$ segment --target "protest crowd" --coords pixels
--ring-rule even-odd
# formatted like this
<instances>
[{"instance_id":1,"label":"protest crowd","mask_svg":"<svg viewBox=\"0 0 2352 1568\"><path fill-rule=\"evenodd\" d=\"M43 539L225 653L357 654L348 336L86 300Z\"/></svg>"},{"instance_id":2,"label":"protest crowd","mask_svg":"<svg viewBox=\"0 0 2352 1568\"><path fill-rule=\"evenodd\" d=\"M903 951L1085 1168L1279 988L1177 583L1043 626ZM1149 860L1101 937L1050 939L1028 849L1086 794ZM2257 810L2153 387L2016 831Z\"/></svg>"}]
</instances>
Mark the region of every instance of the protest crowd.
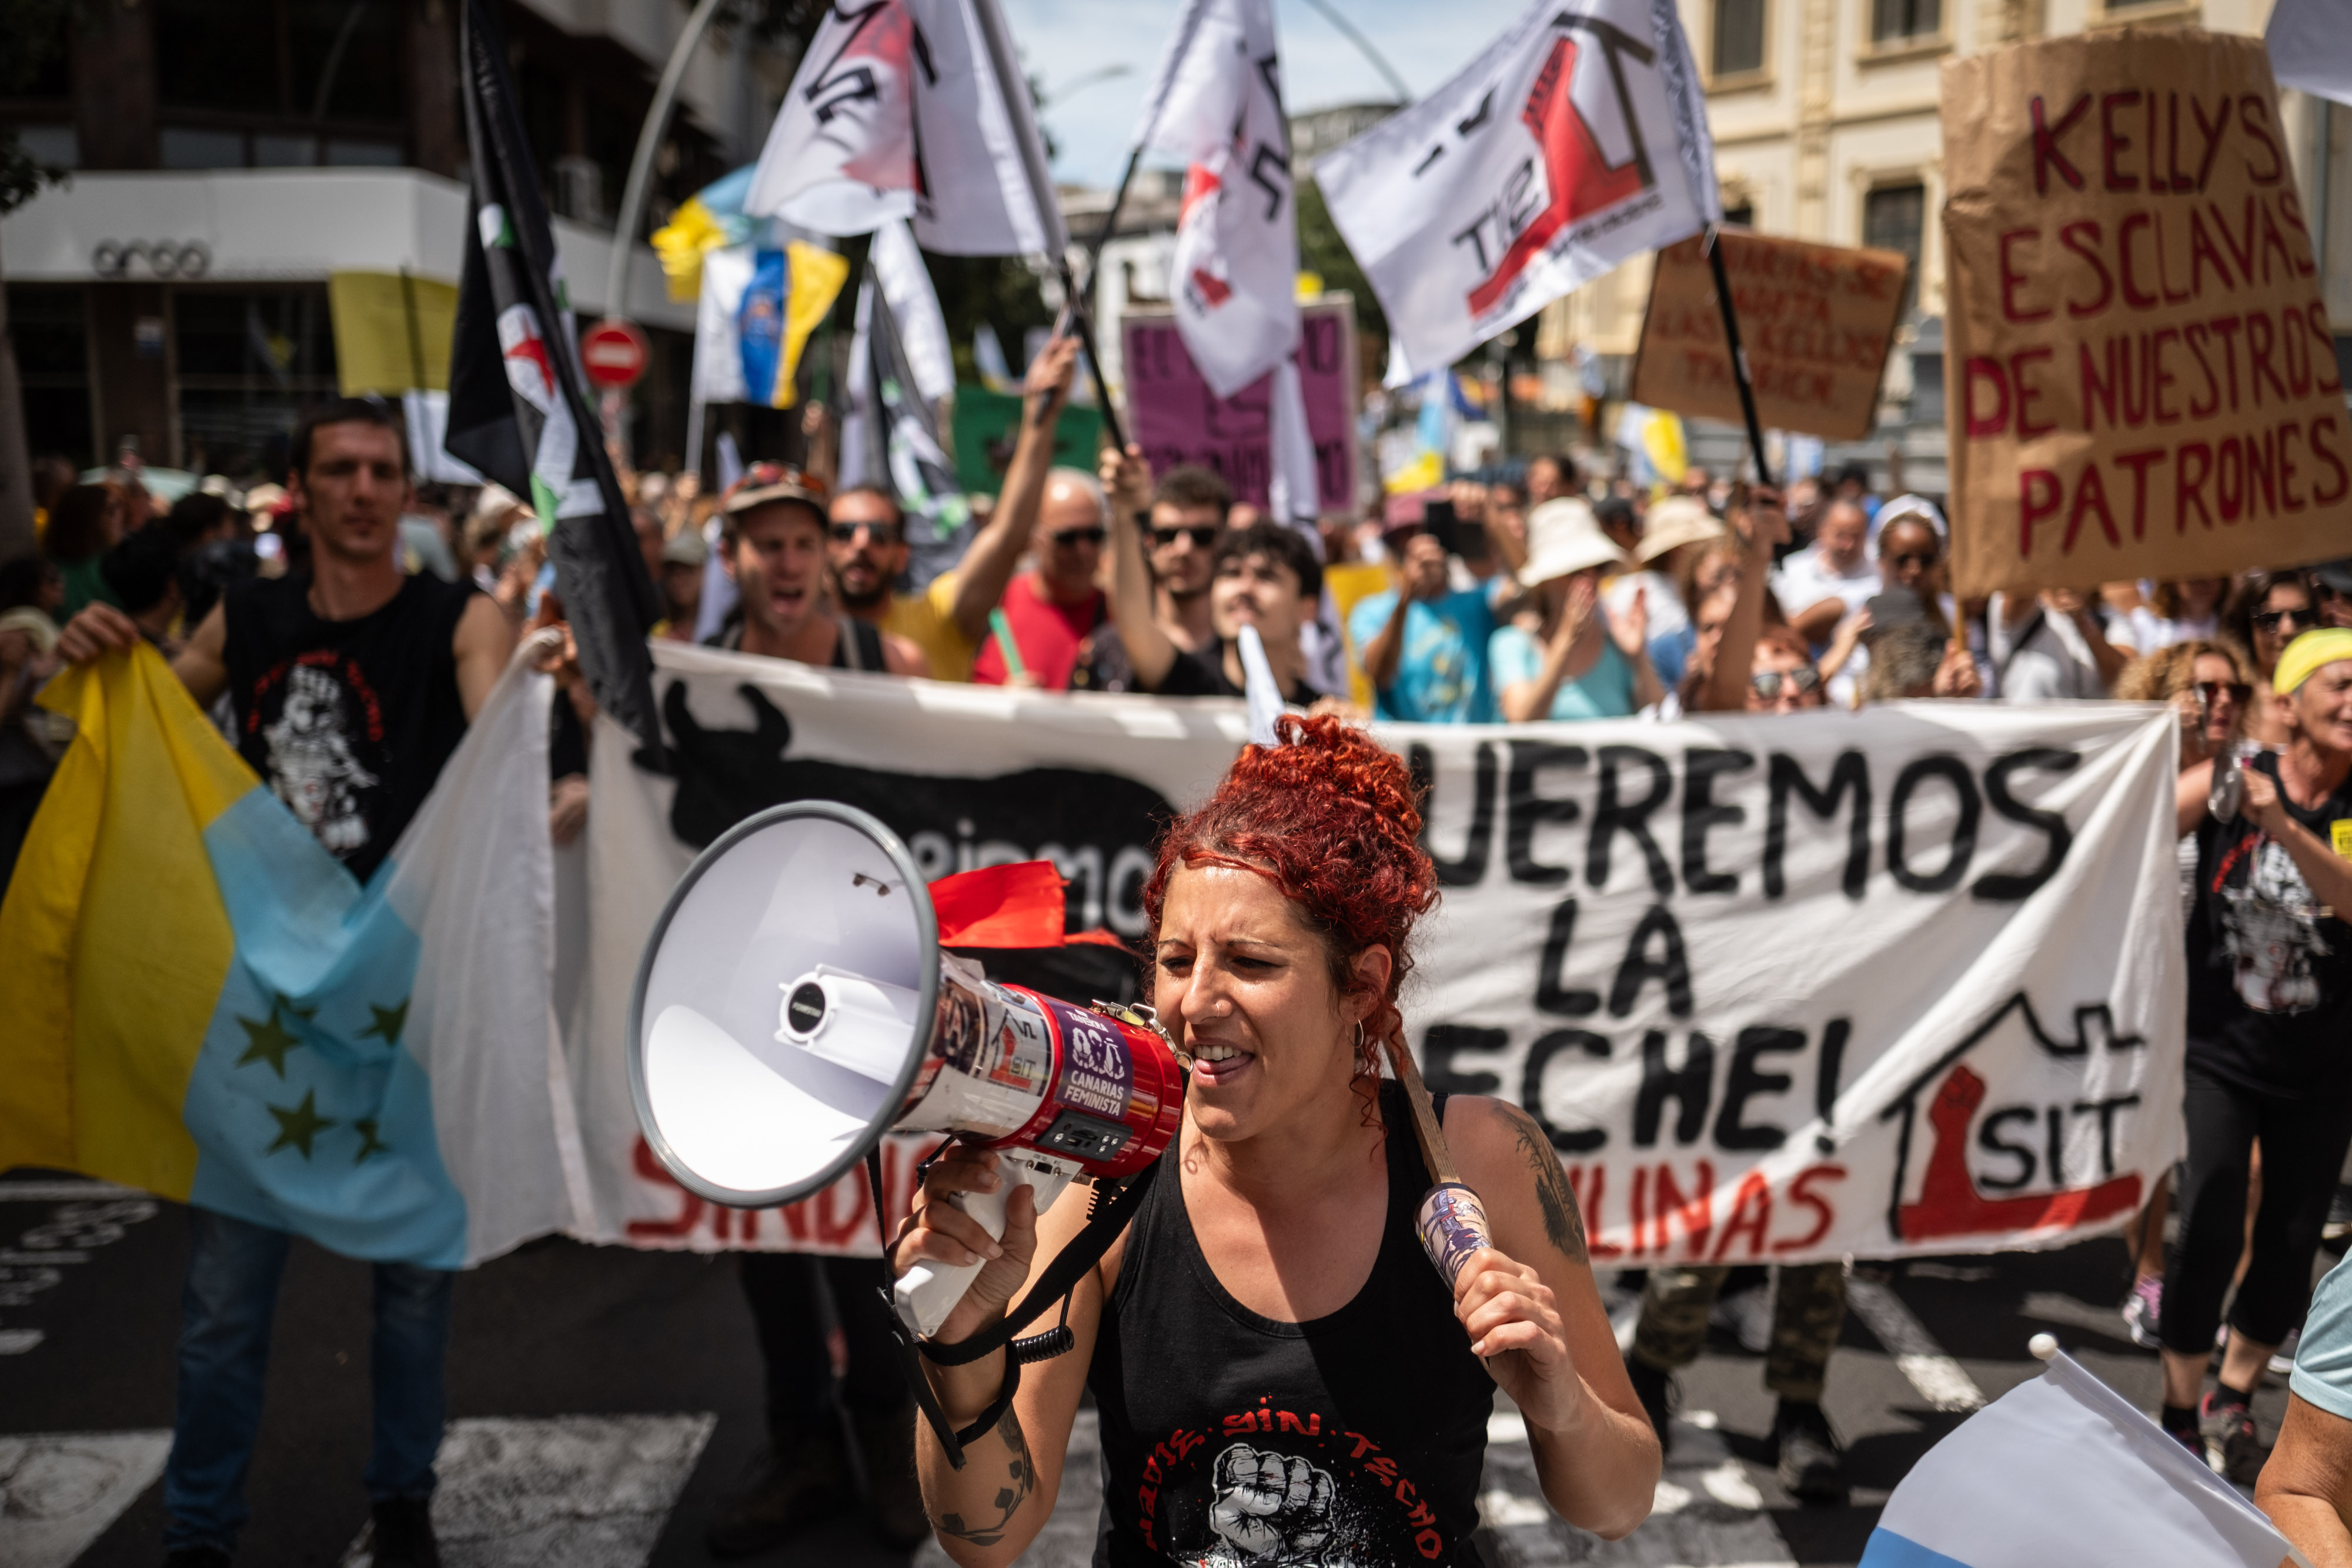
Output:
<instances>
[{"instance_id":1,"label":"protest crowd","mask_svg":"<svg viewBox=\"0 0 2352 1568\"><path fill-rule=\"evenodd\" d=\"M2322 559L2301 539L2270 559L2242 528L2234 564L2205 574L1975 590L1956 569L1966 508L1985 497L1903 490L1862 463L1790 477L1683 465L1671 476L1593 422L1560 451L1500 453L1411 490L1370 476L1338 507L1111 438L1078 465L1056 443L1094 369L1068 313L1019 374L1020 420L992 496L905 482L915 461L859 449L891 415L872 373L824 402L805 385L772 450L641 471L619 440L582 441L572 484L420 481L398 402L322 397L289 434L283 470L213 476L166 502L131 455L84 474L61 457L36 461L36 550L0 564L0 883L17 909L59 862L44 839L97 784L68 711L37 699L152 648L226 744L359 885L404 873L395 852L520 650L551 695L525 727L545 749L545 839L557 852L589 841L607 797L591 783L642 716L615 710L606 671L621 576L643 575L633 646L665 671L725 654L748 683L783 664L890 683L1002 688L1025 700L1236 699L1356 727L1459 727L1468 745L1568 748L1764 717L1840 712L1866 753L1876 719L2160 708L2169 727L2171 879L2095 919L2122 928L2171 906L2181 1094L2162 1143L2181 1155L2117 1217L2131 1261L2114 1291L2132 1343L2161 1358L2161 1432L2256 1500L2315 1563L2352 1561L2352 1275L2315 1282L2352 1224L2352 521ZM1003 1538L943 1521L924 1496L939 1480L892 1337L883 1258L745 1249L732 1266L758 1342L769 1446L706 1531L713 1555L751 1556L859 1509L892 1549L960 1538L977 1563ZM1717 1328L1736 1322L1776 1406L1767 1447L1790 1497L1843 1505L1852 1482L1823 1396L1849 1306L1845 1258L1743 1265L1699 1247L1668 1257L1663 1166L1654 1254L1614 1265L1638 1310L1611 1372L1670 1459L1678 1380ZM233 1560L289 1228L194 1201L163 1550L184 1568ZM451 1325L452 1256L374 1254L372 1553L382 1566L439 1562L431 1508ZM1577 1266L1602 1199L1552 1123L1536 1166L1565 1197ZM2290 1376L2295 1396L2284 1434L2258 1430L2254 1395ZM603 497L602 547L562 543L583 513L579 486ZM355 751L338 706L363 688L373 743ZM1150 971L1145 937L1108 938ZM1606 1535L1633 1526L1579 1500ZM1633 1439L1611 1463L1656 1465ZM1512 761L1509 811L1532 790ZM1203 340L1202 376L1230 380Z\"/></svg>"}]
</instances>

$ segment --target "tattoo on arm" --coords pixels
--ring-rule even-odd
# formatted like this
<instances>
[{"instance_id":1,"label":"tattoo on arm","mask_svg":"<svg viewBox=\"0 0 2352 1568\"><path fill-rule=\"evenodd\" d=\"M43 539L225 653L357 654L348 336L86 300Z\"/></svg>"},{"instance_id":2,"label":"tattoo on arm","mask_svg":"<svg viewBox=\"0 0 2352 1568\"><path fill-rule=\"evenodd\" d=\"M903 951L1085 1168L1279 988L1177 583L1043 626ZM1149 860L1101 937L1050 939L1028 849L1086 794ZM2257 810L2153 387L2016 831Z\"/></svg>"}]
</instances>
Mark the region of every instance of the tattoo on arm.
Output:
<instances>
[{"instance_id":1,"label":"tattoo on arm","mask_svg":"<svg viewBox=\"0 0 2352 1568\"><path fill-rule=\"evenodd\" d=\"M994 1430L1010 1452L1008 1484L998 1490L992 1503L999 1511L992 1522L968 1522L961 1512L944 1512L932 1521L939 1532L986 1547L1001 1542L1010 1522L1034 1488L1034 1466L1014 1411L1009 1406Z\"/></svg>"},{"instance_id":2,"label":"tattoo on arm","mask_svg":"<svg viewBox=\"0 0 2352 1568\"><path fill-rule=\"evenodd\" d=\"M1518 1147L1531 1168L1548 1238L1553 1246L1573 1263L1589 1262L1587 1238L1577 1200L1549 1139L1523 1110L1505 1104L1504 1110L1515 1131Z\"/></svg>"}]
</instances>

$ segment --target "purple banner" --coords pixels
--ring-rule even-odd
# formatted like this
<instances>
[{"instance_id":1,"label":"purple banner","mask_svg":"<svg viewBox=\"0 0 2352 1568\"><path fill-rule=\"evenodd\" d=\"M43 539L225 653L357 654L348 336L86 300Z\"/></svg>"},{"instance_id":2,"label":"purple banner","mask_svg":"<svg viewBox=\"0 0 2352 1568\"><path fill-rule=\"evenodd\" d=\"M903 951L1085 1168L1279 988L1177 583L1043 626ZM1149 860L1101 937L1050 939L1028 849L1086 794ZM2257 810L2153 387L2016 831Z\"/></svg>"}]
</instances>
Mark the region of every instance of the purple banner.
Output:
<instances>
[{"instance_id":1,"label":"purple banner","mask_svg":"<svg viewBox=\"0 0 2352 1568\"><path fill-rule=\"evenodd\" d=\"M1240 502L1266 506L1271 465L1268 437L1271 374L1225 401L1214 398L1186 350L1171 313L1129 310L1121 319L1125 400L1134 439L1156 477L1180 464L1198 464L1224 476ZM1355 507L1354 423L1357 396L1353 301L1342 296L1301 306L1301 343L1295 352L1318 473L1318 510L1346 512Z\"/></svg>"}]
</instances>

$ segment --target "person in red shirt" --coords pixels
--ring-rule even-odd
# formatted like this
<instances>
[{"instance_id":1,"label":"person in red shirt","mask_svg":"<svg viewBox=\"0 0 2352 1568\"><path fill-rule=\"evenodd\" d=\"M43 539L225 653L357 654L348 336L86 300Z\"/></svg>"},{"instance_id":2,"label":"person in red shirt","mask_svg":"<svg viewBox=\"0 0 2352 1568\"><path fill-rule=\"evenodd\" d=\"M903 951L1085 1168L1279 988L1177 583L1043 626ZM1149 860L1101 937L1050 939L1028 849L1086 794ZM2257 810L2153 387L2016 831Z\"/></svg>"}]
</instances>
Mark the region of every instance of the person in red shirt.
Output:
<instances>
[{"instance_id":1,"label":"person in red shirt","mask_svg":"<svg viewBox=\"0 0 2352 1568\"><path fill-rule=\"evenodd\" d=\"M1025 685L1048 690L1087 689L1122 690L1131 683L1125 655L1112 624L1109 598L1099 585L1108 516L1104 493L1095 477L1076 469L1057 468L1050 472L1033 540L1034 567L1013 579L974 664L973 678L978 684Z\"/></svg>"}]
</instances>

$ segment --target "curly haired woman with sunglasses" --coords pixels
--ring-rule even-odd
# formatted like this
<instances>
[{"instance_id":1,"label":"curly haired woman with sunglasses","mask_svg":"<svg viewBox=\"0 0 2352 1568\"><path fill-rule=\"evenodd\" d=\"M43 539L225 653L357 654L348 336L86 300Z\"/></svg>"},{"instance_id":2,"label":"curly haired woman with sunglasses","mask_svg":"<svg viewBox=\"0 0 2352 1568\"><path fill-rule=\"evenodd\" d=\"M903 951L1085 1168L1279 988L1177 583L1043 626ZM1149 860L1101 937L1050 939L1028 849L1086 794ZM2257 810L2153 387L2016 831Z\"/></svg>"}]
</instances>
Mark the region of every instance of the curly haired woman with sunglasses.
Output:
<instances>
[{"instance_id":1,"label":"curly haired woman with sunglasses","mask_svg":"<svg viewBox=\"0 0 2352 1568\"><path fill-rule=\"evenodd\" d=\"M2287 727L2272 696L2273 674L2283 650L2299 635L2320 625L2315 595L2307 574L2298 570L2252 574L2241 582L2222 615L2222 635L2250 654L2256 678L2246 726L2248 737L2273 748L2287 740Z\"/></svg>"}]
</instances>

